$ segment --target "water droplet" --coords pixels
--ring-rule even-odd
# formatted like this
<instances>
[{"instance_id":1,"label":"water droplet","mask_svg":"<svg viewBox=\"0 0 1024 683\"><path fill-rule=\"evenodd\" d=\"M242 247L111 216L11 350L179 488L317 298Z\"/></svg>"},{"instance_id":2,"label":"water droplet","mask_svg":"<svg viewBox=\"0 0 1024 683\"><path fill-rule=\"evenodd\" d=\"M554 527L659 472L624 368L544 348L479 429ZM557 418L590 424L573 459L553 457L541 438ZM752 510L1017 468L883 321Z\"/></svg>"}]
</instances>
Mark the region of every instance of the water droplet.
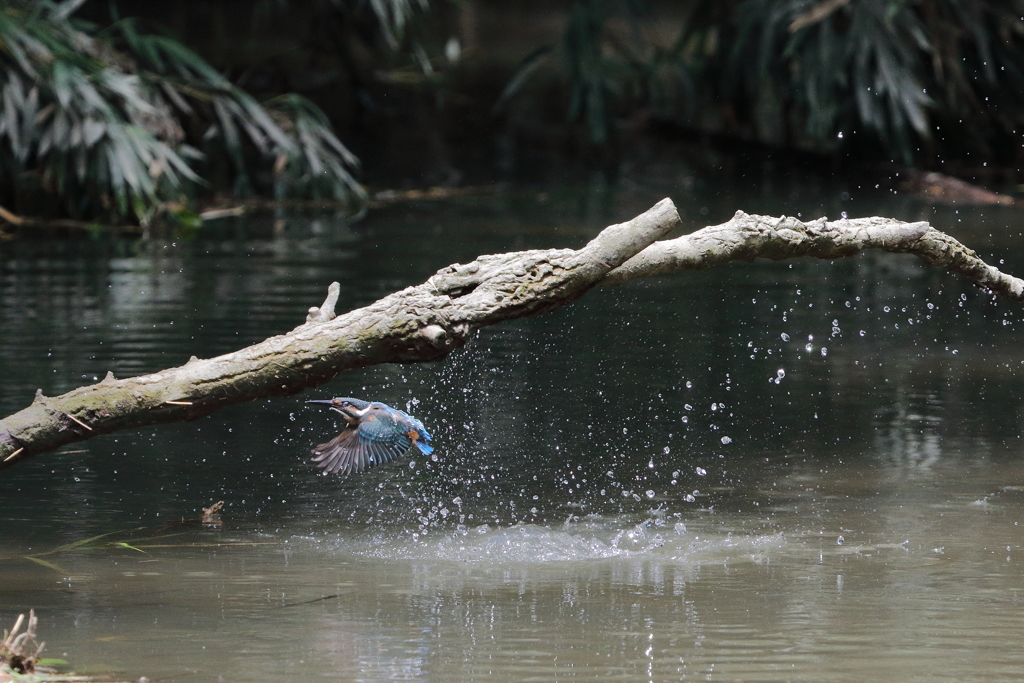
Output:
<instances>
[{"instance_id":1,"label":"water droplet","mask_svg":"<svg viewBox=\"0 0 1024 683\"><path fill-rule=\"evenodd\" d=\"M731 437L726 436L722 436L724 437L721 437L721 443L727 445L731 443L732 443L732 441Z\"/></svg>"},{"instance_id":2,"label":"water droplet","mask_svg":"<svg viewBox=\"0 0 1024 683\"><path fill-rule=\"evenodd\" d=\"M654 469L655 465L652 457L649 461L648 466L648 468L653 469Z\"/></svg>"},{"instance_id":3,"label":"water droplet","mask_svg":"<svg viewBox=\"0 0 1024 683\"><path fill-rule=\"evenodd\" d=\"M828 351L826 347L822 347L820 351L822 357L823 357L827 356Z\"/></svg>"},{"instance_id":4,"label":"water droplet","mask_svg":"<svg viewBox=\"0 0 1024 683\"><path fill-rule=\"evenodd\" d=\"M718 407L716 403L712 403L710 407L711 410L713 411L717 411Z\"/></svg>"},{"instance_id":5,"label":"water droplet","mask_svg":"<svg viewBox=\"0 0 1024 683\"><path fill-rule=\"evenodd\" d=\"M691 503L696 501L694 500L696 500L694 496L690 494L686 494L684 497L684 500Z\"/></svg>"},{"instance_id":6,"label":"water droplet","mask_svg":"<svg viewBox=\"0 0 1024 683\"><path fill-rule=\"evenodd\" d=\"M668 446L664 447L663 452L664 455L669 455L670 453L670 448L671 447Z\"/></svg>"},{"instance_id":7,"label":"water droplet","mask_svg":"<svg viewBox=\"0 0 1024 683\"><path fill-rule=\"evenodd\" d=\"M692 388L692 383L691 381L687 381L685 384L686 388Z\"/></svg>"},{"instance_id":8,"label":"water droplet","mask_svg":"<svg viewBox=\"0 0 1024 683\"><path fill-rule=\"evenodd\" d=\"M689 411L692 410L692 405L688 404L685 404L684 406L685 410Z\"/></svg>"},{"instance_id":9,"label":"water droplet","mask_svg":"<svg viewBox=\"0 0 1024 683\"><path fill-rule=\"evenodd\" d=\"M786 333L782 333L781 336L782 341L787 342L789 342L791 338L789 337L791 336Z\"/></svg>"},{"instance_id":10,"label":"water droplet","mask_svg":"<svg viewBox=\"0 0 1024 683\"><path fill-rule=\"evenodd\" d=\"M883 311L887 313L891 310L889 306L887 305L883 307Z\"/></svg>"},{"instance_id":11,"label":"water droplet","mask_svg":"<svg viewBox=\"0 0 1024 683\"><path fill-rule=\"evenodd\" d=\"M680 472L678 471L673 471L672 476L673 478L677 478L680 476Z\"/></svg>"},{"instance_id":12,"label":"water droplet","mask_svg":"<svg viewBox=\"0 0 1024 683\"><path fill-rule=\"evenodd\" d=\"M644 494L648 497L647 498L651 499L655 497L655 491L651 490L647 490Z\"/></svg>"},{"instance_id":13,"label":"water droplet","mask_svg":"<svg viewBox=\"0 0 1024 683\"><path fill-rule=\"evenodd\" d=\"M837 539L837 545L843 545L845 539L844 538L841 534Z\"/></svg>"},{"instance_id":14,"label":"water droplet","mask_svg":"<svg viewBox=\"0 0 1024 683\"><path fill-rule=\"evenodd\" d=\"M682 415L681 421L684 423L688 423L688 416L684 415L683 417Z\"/></svg>"},{"instance_id":15,"label":"water droplet","mask_svg":"<svg viewBox=\"0 0 1024 683\"><path fill-rule=\"evenodd\" d=\"M706 476L707 473L706 470L700 467L696 467L695 470L697 475L700 476Z\"/></svg>"},{"instance_id":16,"label":"water droplet","mask_svg":"<svg viewBox=\"0 0 1024 683\"><path fill-rule=\"evenodd\" d=\"M623 427L622 431L624 435L628 433L628 429L625 427Z\"/></svg>"},{"instance_id":17,"label":"water droplet","mask_svg":"<svg viewBox=\"0 0 1024 683\"><path fill-rule=\"evenodd\" d=\"M846 218L847 220L847 213L846 211L842 211L841 214L841 218L845 220ZM840 137L842 137L842 136L840 132Z\"/></svg>"},{"instance_id":18,"label":"water droplet","mask_svg":"<svg viewBox=\"0 0 1024 683\"><path fill-rule=\"evenodd\" d=\"M863 330L860 330L859 332L859 336L864 337L866 334L867 333Z\"/></svg>"},{"instance_id":19,"label":"water droplet","mask_svg":"<svg viewBox=\"0 0 1024 683\"><path fill-rule=\"evenodd\" d=\"M678 535L682 535L686 533L687 529L685 524L681 522L677 522L674 526L674 530Z\"/></svg>"},{"instance_id":20,"label":"water droplet","mask_svg":"<svg viewBox=\"0 0 1024 683\"><path fill-rule=\"evenodd\" d=\"M805 351L809 353L813 351L814 348L812 344L809 343L805 345Z\"/></svg>"}]
</instances>

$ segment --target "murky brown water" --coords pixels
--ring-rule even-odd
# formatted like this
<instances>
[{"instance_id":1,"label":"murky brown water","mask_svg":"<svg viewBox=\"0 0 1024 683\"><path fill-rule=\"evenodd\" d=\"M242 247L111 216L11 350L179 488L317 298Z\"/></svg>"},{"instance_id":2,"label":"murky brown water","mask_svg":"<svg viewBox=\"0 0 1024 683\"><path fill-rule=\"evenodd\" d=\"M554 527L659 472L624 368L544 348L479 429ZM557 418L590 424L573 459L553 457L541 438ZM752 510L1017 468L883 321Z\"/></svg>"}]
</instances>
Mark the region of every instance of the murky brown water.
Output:
<instances>
[{"instance_id":1,"label":"murky brown water","mask_svg":"<svg viewBox=\"0 0 1024 683\"><path fill-rule=\"evenodd\" d=\"M472 345L439 365L379 367L339 378L317 393L232 408L196 423L103 437L18 466L0 475L0 624L33 606L51 655L65 655L77 670L185 681L343 680L944 681L1024 680L1022 576L1024 504L1021 313L905 257L872 255L840 263L757 263L593 292L565 311L483 331ZM112 370L120 377L235 348L297 325L331 279L342 280L344 300L358 306L453 261L511 248L578 245L604 225L640 211L654 193L538 197L524 193L450 205L388 209L350 227L329 218L291 217L284 233L257 222L224 227L191 241L0 244L1 408L13 412L39 387L54 394ZM438 459L399 463L347 480L319 477L305 460L310 446L335 429L331 418L303 406L302 399L331 394L360 395L408 408L434 432ZM938 212L932 218L1013 271L1021 216ZM817 199L773 204L734 192L685 197L692 222L702 221L697 204L769 212L821 211ZM199 526L197 508L225 499L222 527ZM862 211L918 218L919 206L878 203ZM100 534L110 534L78 548L52 550Z\"/></svg>"}]
</instances>

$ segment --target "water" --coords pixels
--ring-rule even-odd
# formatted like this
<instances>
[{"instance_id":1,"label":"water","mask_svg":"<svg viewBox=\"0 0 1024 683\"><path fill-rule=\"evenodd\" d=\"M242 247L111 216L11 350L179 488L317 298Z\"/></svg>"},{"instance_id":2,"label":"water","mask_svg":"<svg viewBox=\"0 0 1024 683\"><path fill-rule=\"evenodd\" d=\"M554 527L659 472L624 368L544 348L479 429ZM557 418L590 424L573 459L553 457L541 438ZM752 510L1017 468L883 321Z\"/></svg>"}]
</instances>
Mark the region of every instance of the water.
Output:
<instances>
[{"instance_id":1,"label":"water","mask_svg":"<svg viewBox=\"0 0 1024 683\"><path fill-rule=\"evenodd\" d=\"M370 367L300 396L236 406L195 422L104 436L33 459L0 474L0 624L35 607L50 656L65 655L78 671L199 681L321 678L358 681L433 680L991 681L1021 678L1023 488L1020 311L905 257L873 254L845 261L742 264L594 291L564 311L489 328L441 364ZM516 191L446 204L391 207L351 226L334 216L291 216L226 223L194 238L20 240L0 244L0 406L6 414L26 405L37 387L52 396L112 372L121 378L232 350L297 326L333 279L342 282L342 309L363 305L451 263L510 249L580 245L605 225L637 214L666 192L675 195L690 226L727 219L736 208L765 213L926 216L1011 272L1022 273L1020 216L1010 211L936 211L881 196L843 204L835 187L758 195L735 185L682 195L653 183L634 190ZM438 459L418 457L344 480L319 476L307 460L310 446L333 436L334 420L301 401L330 395L372 396L422 418L435 437ZM201 524L200 508L224 499L220 526Z\"/></svg>"}]
</instances>

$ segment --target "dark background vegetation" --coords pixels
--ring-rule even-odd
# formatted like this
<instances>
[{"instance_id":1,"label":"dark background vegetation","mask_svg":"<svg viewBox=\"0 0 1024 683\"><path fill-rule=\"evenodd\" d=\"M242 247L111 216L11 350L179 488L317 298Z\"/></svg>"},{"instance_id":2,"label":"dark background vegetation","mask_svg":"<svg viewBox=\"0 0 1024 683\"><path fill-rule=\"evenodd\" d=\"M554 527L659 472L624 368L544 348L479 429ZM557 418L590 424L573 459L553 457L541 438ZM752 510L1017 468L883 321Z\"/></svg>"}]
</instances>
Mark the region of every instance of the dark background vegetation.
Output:
<instances>
[{"instance_id":1,"label":"dark background vegetation","mask_svg":"<svg viewBox=\"0 0 1024 683\"><path fill-rule=\"evenodd\" d=\"M139 78L142 98L156 99L167 120L161 129L138 119L123 102L121 118L137 122L179 154L183 167L169 179L173 163L155 164L161 174L151 190L94 181L109 168L79 164L86 172L75 182L56 183L57 169L72 162L28 141L19 146L12 126L0 127L6 160L1 197L28 212L108 220L187 219L195 207L235 195L361 201L362 188L452 186L508 180L550 181L596 170L613 176L624 167L675 157L707 167L734 169L792 164L889 178L895 168L937 170L1004 191L1017 190L1024 145L1024 3L1018 0L694 0L690 1L580 0L560 2L477 0L134 0L51 3L34 0L6 0L8 25L34 12L48 22L63 9L71 25L103 46L98 60ZM154 60L144 45L147 35L188 47L210 72L167 47L164 60ZM44 103L57 59L22 77L26 93L34 82ZM284 136L258 121L261 105ZM17 72L7 28L6 67ZM5 112L16 108L16 96L3 90ZM38 196L63 196L59 212ZM56 93L50 99L73 110L77 93L64 101ZM300 118L315 135L313 143L302 140ZM239 110L226 118L216 98ZM154 162L143 159L138 168L154 170Z\"/></svg>"}]
</instances>

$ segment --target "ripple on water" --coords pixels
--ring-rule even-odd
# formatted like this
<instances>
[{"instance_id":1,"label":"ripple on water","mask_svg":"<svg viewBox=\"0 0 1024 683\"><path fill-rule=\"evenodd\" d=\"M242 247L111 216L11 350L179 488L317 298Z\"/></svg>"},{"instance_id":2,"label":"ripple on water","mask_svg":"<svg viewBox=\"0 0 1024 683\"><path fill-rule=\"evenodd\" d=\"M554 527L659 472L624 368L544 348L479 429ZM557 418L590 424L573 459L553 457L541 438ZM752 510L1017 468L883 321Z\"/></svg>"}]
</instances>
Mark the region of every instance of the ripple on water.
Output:
<instances>
[{"instance_id":1,"label":"ripple on water","mask_svg":"<svg viewBox=\"0 0 1024 683\"><path fill-rule=\"evenodd\" d=\"M729 561L763 561L769 552L784 547L786 540L783 534L700 536L670 527L655 527L653 519L624 527L619 519L565 525L560 528L531 524L520 524L509 527L483 525L472 528L458 527L442 535L414 538L409 533L387 537L378 534L371 538L336 537L321 545L335 552L377 559L430 560L495 563L540 563L643 558L659 561L694 564Z\"/></svg>"}]
</instances>

